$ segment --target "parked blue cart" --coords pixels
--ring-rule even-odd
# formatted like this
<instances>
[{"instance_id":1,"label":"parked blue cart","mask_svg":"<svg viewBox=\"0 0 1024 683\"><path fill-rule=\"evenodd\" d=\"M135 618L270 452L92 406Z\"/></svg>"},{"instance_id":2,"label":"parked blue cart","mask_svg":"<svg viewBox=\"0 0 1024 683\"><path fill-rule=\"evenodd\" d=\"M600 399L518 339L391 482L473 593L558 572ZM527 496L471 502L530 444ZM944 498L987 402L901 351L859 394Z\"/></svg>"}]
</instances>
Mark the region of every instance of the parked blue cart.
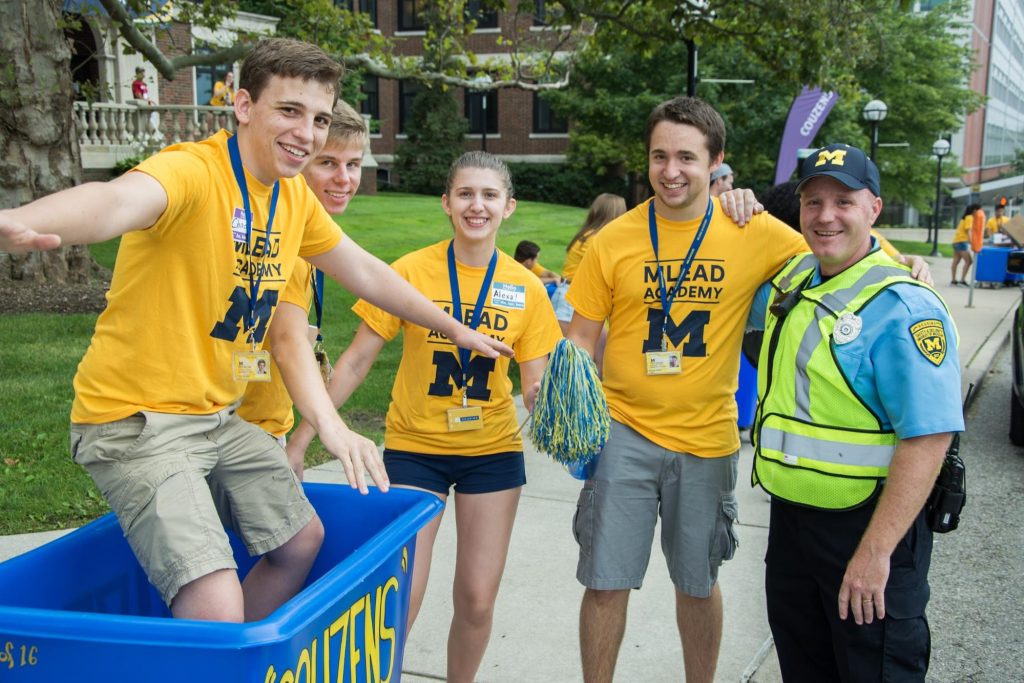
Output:
<instances>
[{"instance_id":1,"label":"parked blue cart","mask_svg":"<svg viewBox=\"0 0 1024 683\"><path fill-rule=\"evenodd\" d=\"M366 496L337 484L305 484L307 493L325 526L325 541L302 592L267 618L251 624L228 624L173 619L139 567L112 514L30 552L0 564L0 681L32 683L43 681L145 681L149 682L218 681L272 683L400 681L416 532L438 513L442 503L429 493L395 489L384 495L374 489ZM241 575L255 564L236 538L231 538Z\"/></svg>"}]
</instances>

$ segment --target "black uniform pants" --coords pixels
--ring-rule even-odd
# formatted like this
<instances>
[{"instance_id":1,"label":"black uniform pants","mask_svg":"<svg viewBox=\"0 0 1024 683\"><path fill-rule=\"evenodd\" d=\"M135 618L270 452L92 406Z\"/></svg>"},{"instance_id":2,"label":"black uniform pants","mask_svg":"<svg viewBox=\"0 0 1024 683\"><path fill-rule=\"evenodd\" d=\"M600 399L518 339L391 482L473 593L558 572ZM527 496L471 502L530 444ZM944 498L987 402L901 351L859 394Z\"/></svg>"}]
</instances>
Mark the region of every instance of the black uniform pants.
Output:
<instances>
[{"instance_id":1,"label":"black uniform pants","mask_svg":"<svg viewBox=\"0 0 1024 683\"><path fill-rule=\"evenodd\" d=\"M925 614L929 593L927 579L933 538L922 511L892 555L889 579L885 591L886 618L857 626L851 613L845 621L838 618L838 594L847 564L855 550L875 508L873 502L851 511L834 512L804 508L773 499L766 562L766 589L768 617L785 683L925 681L930 652L930 635Z\"/></svg>"}]
</instances>

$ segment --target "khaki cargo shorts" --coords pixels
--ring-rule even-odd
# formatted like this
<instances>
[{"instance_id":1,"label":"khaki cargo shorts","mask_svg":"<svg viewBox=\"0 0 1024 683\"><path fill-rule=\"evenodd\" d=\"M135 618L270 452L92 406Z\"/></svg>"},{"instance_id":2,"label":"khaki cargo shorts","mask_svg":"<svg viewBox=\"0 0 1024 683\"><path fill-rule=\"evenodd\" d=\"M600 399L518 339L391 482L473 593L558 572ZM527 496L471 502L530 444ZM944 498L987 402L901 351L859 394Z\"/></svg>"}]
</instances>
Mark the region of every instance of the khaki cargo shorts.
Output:
<instances>
[{"instance_id":1,"label":"khaki cargo shorts","mask_svg":"<svg viewBox=\"0 0 1024 683\"><path fill-rule=\"evenodd\" d=\"M148 577L169 606L182 585L218 570L237 568L224 526L234 529L251 555L262 555L283 545L310 522L315 514L276 439L238 417L233 406L211 415L184 415L144 412L119 421L98 425L72 424L70 438L71 457L86 469L113 510L130 545Z\"/></svg>"}]
</instances>

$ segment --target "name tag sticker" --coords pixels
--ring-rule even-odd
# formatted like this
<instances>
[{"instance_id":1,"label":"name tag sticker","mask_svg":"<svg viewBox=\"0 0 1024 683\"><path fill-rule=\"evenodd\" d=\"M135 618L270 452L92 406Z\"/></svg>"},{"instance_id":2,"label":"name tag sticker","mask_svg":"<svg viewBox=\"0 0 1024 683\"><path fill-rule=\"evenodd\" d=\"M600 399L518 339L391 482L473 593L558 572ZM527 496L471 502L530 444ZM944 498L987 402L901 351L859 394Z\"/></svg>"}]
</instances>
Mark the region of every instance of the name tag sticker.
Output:
<instances>
[{"instance_id":1,"label":"name tag sticker","mask_svg":"<svg viewBox=\"0 0 1024 683\"><path fill-rule=\"evenodd\" d=\"M233 214L231 222L231 226L233 241L243 243L247 242L246 233L245 213L243 208L235 208Z\"/></svg>"},{"instance_id":2,"label":"name tag sticker","mask_svg":"<svg viewBox=\"0 0 1024 683\"><path fill-rule=\"evenodd\" d=\"M524 310L526 302L526 289L525 285L517 285L497 282L492 286L491 299L492 306L503 307L509 309L513 309Z\"/></svg>"}]
</instances>

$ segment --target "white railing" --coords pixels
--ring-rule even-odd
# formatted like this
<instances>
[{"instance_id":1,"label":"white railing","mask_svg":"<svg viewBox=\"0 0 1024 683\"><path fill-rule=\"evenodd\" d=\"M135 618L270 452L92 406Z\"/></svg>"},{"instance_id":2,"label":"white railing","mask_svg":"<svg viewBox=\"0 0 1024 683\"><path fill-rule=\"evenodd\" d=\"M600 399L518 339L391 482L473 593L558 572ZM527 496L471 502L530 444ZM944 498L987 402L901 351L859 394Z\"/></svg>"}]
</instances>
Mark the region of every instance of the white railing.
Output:
<instances>
[{"instance_id":1,"label":"white railing","mask_svg":"<svg viewBox=\"0 0 1024 683\"><path fill-rule=\"evenodd\" d=\"M82 155L83 168L112 168L119 160L153 152L164 146L178 142L202 140L220 129L237 130L232 107L200 105L149 105L132 101L128 103L96 103L74 102L74 113L77 133Z\"/></svg>"}]
</instances>

